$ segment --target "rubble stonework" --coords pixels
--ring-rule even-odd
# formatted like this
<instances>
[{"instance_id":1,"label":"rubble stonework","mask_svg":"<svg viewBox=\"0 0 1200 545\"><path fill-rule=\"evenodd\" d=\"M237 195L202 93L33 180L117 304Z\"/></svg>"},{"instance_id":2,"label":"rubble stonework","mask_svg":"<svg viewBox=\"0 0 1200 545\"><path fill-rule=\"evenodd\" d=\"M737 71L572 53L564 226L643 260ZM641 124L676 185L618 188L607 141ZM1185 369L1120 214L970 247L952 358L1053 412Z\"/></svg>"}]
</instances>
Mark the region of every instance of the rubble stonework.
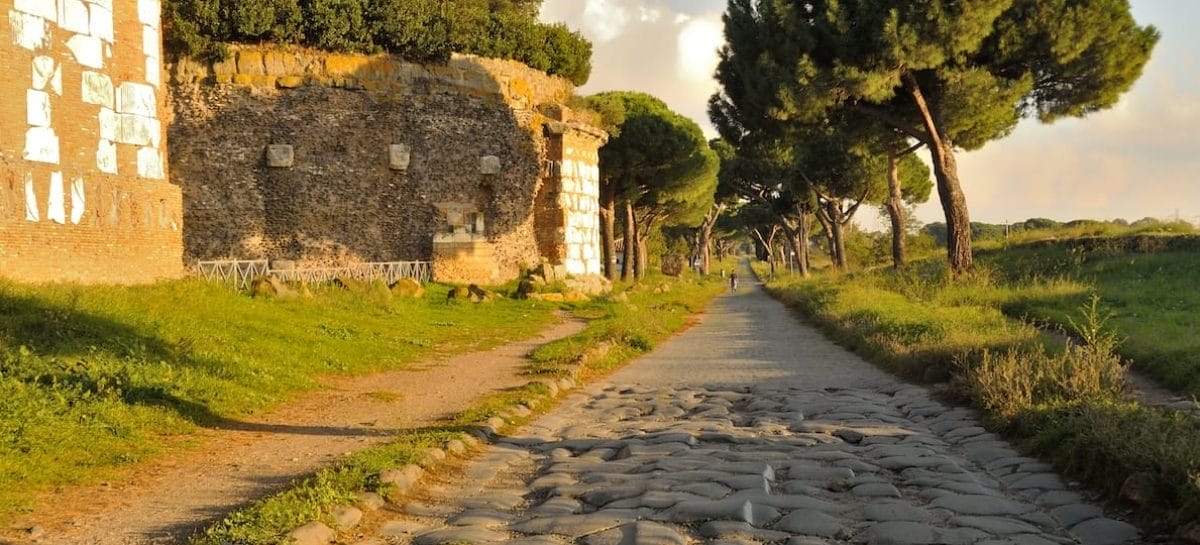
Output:
<instances>
[{"instance_id":1,"label":"rubble stonework","mask_svg":"<svg viewBox=\"0 0 1200 545\"><path fill-rule=\"evenodd\" d=\"M581 274L599 271L595 218L597 149L605 140L605 133L576 122L562 105L572 95L571 83L513 62L456 55L446 67L409 64L386 55L356 56L297 50L238 48L229 60L208 64L184 60L171 67L173 109L171 168L184 193L185 259L287 259L303 266L341 265L364 261L433 260L436 280L492 284L517 277L520 268L548 259ZM569 217L547 231L541 214ZM546 252L547 238L560 240L563 251ZM287 162L273 153L289 145ZM548 125L572 127L564 132L547 131ZM542 205L547 195L555 195L554 205Z\"/></svg>"},{"instance_id":2,"label":"rubble stonework","mask_svg":"<svg viewBox=\"0 0 1200 545\"><path fill-rule=\"evenodd\" d=\"M0 92L5 98L0 107L0 276L21 281L73 281L89 283L137 283L182 275L181 192L167 181L161 78L160 0L0 0L0 16L8 20L0 26Z\"/></svg>"}]
</instances>

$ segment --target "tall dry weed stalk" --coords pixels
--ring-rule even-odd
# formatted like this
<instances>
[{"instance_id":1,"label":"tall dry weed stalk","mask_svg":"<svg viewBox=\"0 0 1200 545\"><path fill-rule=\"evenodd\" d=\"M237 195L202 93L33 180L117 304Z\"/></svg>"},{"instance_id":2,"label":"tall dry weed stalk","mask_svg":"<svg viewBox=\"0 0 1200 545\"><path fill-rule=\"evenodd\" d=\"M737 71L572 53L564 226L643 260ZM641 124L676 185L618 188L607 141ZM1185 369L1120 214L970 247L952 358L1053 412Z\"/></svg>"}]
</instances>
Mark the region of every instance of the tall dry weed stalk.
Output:
<instances>
[{"instance_id":1,"label":"tall dry weed stalk","mask_svg":"<svg viewBox=\"0 0 1200 545\"><path fill-rule=\"evenodd\" d=\"M1062 354L1051 354L1041 347L1034 349L1011 349L1001 354L985 352L979 364L967 373L979 404L990 413L1007 421L1034 407L1059 405L1088 400L1096 401L1116 399L1124 389L1125 364L1115 351L1121 341L1104 326L1110 316L1101 310L1098 296L1093 295L1090 301L1080 307L1081 321L1071 321L1079 340L1069 340Z\"/></svg>"}]
</instances>

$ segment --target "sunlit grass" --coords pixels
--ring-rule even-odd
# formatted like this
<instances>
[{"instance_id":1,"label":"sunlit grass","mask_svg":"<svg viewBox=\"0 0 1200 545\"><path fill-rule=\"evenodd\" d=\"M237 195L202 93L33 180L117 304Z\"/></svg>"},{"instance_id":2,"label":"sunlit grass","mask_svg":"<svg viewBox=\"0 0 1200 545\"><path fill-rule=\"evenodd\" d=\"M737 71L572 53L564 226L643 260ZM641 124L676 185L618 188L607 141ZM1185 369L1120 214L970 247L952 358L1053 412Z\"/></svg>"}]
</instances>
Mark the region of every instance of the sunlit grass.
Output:
<instances>
[{"instance_id":1,"label":"sunlit grass","mask_svg":"<svg viewBox=\"0 0 1200 545\"><path fill-rule=\"evenodd\" d=\"M221 286L194 281L180 281L140 287L27 286L0 282L0 521L32 507L36 495L59 486L89 483L111 478L119 469L161 454L166 446L186 441L163 441L165 436L187 437L199 428L261 412L317 386L317 377L330 374L356 374L401 368L436 354L491 347L510 340L532 336L554 320L554 306L528 301L500 300L493 304L445 305L446 287L433 286L423 300L392 299L381 293L352 293L332 288L318 289L315 298L291 300L252 299Z\"/></svg>"},{"instance_id":2,"label":"sunlit grass","mask_svg":"<svg viewBox=\"0 0 1200 545\"><path fill-rule=\"evenodd\" d=\"M973 274L951 280L941 260L918 263L902 271L883 270L849 275L818 275L812 279L783 278L769 284L770 291L826 330L835 339L881 365L913 377L950 381L950 391L982 408L991 427L1010 434L1034 452L1050 458L1067 473L1114 495L1127 477L1137 473L1152 474L1155 485L1141 515L1179 525L1200 515L1200 421L1195 416L1125 402L1120 377L1123 360L1129 359L1183 393L1200 393L1200 342L1195 335L1200 319L1200 290L1196 289L1200 259L1198 238L1181 237L1177 239L1068 241L982 253ZM1046 327L1060 329L1080 344L1063 348L1038 330Z\"/></svg>"}]
</instances>

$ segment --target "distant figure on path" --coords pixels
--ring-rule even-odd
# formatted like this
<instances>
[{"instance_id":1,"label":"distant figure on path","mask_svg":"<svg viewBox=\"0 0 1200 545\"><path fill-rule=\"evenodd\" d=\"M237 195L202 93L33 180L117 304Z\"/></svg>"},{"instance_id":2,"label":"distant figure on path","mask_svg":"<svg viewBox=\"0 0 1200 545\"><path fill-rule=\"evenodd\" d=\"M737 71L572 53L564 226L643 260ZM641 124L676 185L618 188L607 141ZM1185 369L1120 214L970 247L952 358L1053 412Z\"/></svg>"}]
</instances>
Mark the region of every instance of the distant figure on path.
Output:
<instances>
[{"instance_id":1,"label":"distant figure on path","mask_svg":"<svg viewBox=\"0 0 1200 545\"><path fill-rule=\"evenodd\" d=\"M730 273L730 286L731 290L736 290L737 288L738 277L736 272Z\"/></svg>"}]
</instances>

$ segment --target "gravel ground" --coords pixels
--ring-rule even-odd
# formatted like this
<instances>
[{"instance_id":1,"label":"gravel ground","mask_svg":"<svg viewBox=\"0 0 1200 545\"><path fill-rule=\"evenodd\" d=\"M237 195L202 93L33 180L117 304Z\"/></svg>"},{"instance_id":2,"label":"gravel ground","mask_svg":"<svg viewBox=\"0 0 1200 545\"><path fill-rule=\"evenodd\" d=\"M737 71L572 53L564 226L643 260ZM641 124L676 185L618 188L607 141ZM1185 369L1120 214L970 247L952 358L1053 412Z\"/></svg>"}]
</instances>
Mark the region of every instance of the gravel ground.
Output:
<instances>
[{"instance_id":1,"label":"gravel ground","mask_svg":"<svg viewBox=\"0 0 1200 545\"><path fill-rule=\"evenodd\" d=\"M905 544L1118 544L1138 541L1138 529L1106 516L1042 462L1019 455L1009 444L981 428L974 411L941 405L923 388L900 382L797 323L784 308L751 284L717 301L698 325L601 383L569 395L559 407L512 436L500 438L454 480L428 483L423 493L362 531L357 542L363 545L394 543L424 545L497 543L615 545L717 543L722 544L777 543L812 545L828 543Z\"/></svg>"}]
</instances>

